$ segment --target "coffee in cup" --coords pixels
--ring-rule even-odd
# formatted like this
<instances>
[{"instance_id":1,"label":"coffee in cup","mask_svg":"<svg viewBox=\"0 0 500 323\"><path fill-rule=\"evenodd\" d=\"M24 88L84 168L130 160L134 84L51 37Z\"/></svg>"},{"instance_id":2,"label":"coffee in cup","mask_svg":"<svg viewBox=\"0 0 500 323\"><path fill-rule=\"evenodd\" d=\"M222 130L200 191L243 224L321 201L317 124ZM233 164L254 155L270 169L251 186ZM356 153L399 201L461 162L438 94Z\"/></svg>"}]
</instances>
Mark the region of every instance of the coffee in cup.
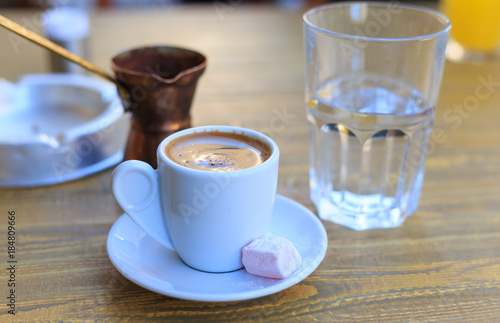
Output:
<instances>
[{"instance_id":1,"label":"coffee in cup","mask_svg":"<svg viewBox=\"0 0 500 323\"><path fill-rule=\"evenodd\" d=\"M162 141L157 149L158 167L155 171L148 163L135 160L126 161L117 166L113 173L111 183L113 193L117 202L138 226L163 246L176 251L180 258L190 267L207 272L227 272L242 268L241 255L242 248L252 241L266 235L272 217L278 177L279 151L275 141L260 133L249 129L226 126L209 126L189 129L174 133Z\"/></svg>"},{"instance_id":2,"label":"coffee in cup","mask_svg":"<svg viewBox=\"0 0 500 323\"><path fill-rule=\"evenodd\" d=\"M216 131L204 131L191 133L174 139L167 144L165 148L165 153L167 157L180 165L190 168L208 171L231 171L244 169L258 165L266 161L271 156L271 146L256 138L247 136L242 133Z\"/></svg>"}]
</instances>

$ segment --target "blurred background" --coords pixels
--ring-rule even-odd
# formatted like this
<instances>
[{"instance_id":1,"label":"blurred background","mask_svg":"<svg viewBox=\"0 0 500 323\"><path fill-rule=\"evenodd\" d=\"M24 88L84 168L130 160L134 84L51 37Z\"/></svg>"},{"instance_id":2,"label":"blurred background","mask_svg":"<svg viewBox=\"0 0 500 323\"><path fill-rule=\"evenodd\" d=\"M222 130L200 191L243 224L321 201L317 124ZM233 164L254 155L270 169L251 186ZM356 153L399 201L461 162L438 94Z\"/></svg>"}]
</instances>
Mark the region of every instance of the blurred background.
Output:
<instances>
[{"instance_id":1,"label":"blurred background","mask_svg":"<svg viewBox=\"0 0 500 323\"><path fill-rule=\"evenodd\" d=\"M254 3L274 3L281 4L285 6L289 6L293 4L293 8L307 7L330 2L338 2L340 1L316 0L0 0L0 7L34 7L62 5L86 8L98 8L121 7L136 7L161 6L170 4L193 3L209 3L213 2L240 3L245 3L249 4ZM417 2L413 0L400 0L397 2L405 2L410 3L412 2ZM395 0L377 0L380 1L385 1L390 2ZM432 2L436 2L438 0L429 0Z\"/></svg>"},{"instance_id":2,"label":"blurred background","mask_svg":"<svg viewBox=\"0 0 500 323\"><path fill-rule=\"evenodd\" d=\"M337 1L331 0L0 0L0 14L35 32L58 42L69 50L91 61L96 65L110 72L109 59L118 51L129 47L147 43L164 43L191 48L201 48L211 59L211 68L217 68L217 52L232 49L235 43L243 42L247 34L260 28L259 23L247 17L243 11L238 10L239 7L251 7L264 19L271 10L284 10L290 14L290 26L282 26L278 28L297 28L301 13L314 6ZM67 62L39 47L0 27L0 40L4 45L0 53L0 79L16 82L23 74L74 71L66 67L62 70L59 66ZM78 19L72 18L56 21L50 30L44 24L43 13L50 9L55 9L54 18L62 18L60 8L76 8L83 12ZM285 37L297 37L297 46L301 45L302 29L288 29ZM436 0L425 1L405 0L386 0L386 2L425 4L435 5ZM231 33L225 28L235 21L245 26ZM199 28L199 21L193 21L193 17L198 17L207 23L211 23L212 28ZM195 15L185 16L180 9L185 3ZM256 52L255 60L265 60L265 55ZM276 39L269 45L275 47L284 40ZM145 28L150 28L156 32L139 32ZM247 55L254 49L250 47L243 54ZM302 47L297 47L297 51L302 51ZM149 17L142 21L140 17ZM117 33L124 37L116 37ZM228 34L233 38L228 40ZM220 64L230 64L224 61ZM268 33L263 29L262 34Z\"/></svg>"},{"instance_id":3,"label":"blurred background","mask_svg":"<svg viewBox=\"0 0 500 323\"><path fill-rule=\"evenodd\" d=\"M58 5L63 5L87 8L97 8L128 6L146 6L161 5L182 2L181 0L0 0L0 6L5 7L34 7Z\"/></svg>"}]
</instances>

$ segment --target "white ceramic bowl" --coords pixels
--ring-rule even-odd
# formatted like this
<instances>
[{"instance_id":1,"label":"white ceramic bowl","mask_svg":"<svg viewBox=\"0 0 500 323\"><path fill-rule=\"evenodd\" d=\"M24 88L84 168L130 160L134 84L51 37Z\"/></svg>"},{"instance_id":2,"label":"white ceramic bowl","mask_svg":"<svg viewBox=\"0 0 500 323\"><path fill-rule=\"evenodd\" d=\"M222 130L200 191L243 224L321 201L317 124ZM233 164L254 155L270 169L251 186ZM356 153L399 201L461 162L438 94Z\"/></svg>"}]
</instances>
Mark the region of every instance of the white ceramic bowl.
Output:
<instances>
[{"instance_id":1,"label":"white ceramic bowl","mask_svg":"<svg viewBox=\"0 0 500 323\"><path fill-rule=\"evenodd\" d=\"M122 160L130 124L129 116L125 115L114 84L88 76L76 74L39 74L23 76L15 85L0 79L0 186L9 187L23 187L55 184L83 177L114 165Z\"/></svg>"}]
</instances>

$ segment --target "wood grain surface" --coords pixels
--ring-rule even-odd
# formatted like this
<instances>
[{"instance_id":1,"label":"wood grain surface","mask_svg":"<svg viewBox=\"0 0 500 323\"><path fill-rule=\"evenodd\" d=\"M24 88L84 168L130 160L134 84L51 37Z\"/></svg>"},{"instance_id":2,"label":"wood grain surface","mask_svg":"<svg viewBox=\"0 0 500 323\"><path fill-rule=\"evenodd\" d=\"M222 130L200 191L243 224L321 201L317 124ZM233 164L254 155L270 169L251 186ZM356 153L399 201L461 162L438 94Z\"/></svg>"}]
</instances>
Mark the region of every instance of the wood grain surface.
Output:
<instances>
[{"instance_id":1,"label":"wood grain surface","mask_svg":"<svg viewBox=\"0 0 500 323\"><path fill-rule=\"evenodd\" d=\"M402 321L500 321L500 60L482 65L462 65L446 62L419 210L399 228L358 232L324 221L329 239L326 257L318 269L302 282L286 290L269 296L247 301L215 303L185 301L156 294L128 281L115 270L106 253L105 242L112 224L122 213L110 191L111 169L71 182L45 187L0 190L0 220L1 260L0 272L0 322L81 322L136 322L153 321L194 322L264 322L271 321L304 322L355 321L359 322ZM207 70L200 80L192 111L193 125L226 124L247 127L267 133L275 139L281 151L278 193L294 199L316 212L309 198L308 177L308 132L303 101L303 54L301 13L270 7L257 7L234 3L218 8L216 2L202 6L166 7L154 10L97 11L91 13L92 32L89 38L90 60L110 72L110 57L121 49L146 44L170 44L196 49L207 55ZM0 76L14 82L21 74L48 72L48 54L31 43L14 40L1 30ZM17 216L16 315L8 315L9 275L7 262L8 210L15 210ZM28 27L30 22L36 27L37 11L5 11L0 13Z\"/></svg>"}]
</instances>

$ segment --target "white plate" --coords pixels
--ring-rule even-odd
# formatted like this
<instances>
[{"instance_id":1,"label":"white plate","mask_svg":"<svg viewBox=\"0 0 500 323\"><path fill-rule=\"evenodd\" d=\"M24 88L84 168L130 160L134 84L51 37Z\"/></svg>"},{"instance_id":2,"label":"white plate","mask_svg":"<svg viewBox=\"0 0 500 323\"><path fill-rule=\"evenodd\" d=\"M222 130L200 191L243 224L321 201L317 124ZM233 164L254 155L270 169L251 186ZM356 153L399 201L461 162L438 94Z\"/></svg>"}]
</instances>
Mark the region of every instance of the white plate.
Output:
<instances>
[{"instance_id":1,"label":"white plate","mask_svg":"<svg viewBox=\"0 0 500 323\"><path fill-rule=\"evenodd\" d=\"M273 217L271 222L270 233L281 236L291 241L300 253L303 261L301 267L288 277L281 280L264 278L248 274L244 269L228 273L209 273L198 271L187 266L181 261L176 252L167 249L155 241L144 232L124 213L112 227L109 233L107 243L108 254L113 264L119 272L131 281L149 290L165 295L182 299L200 301L233 301L250 299L269 295L283 290L300 282L313 272L319 266L325 255L328 241L326 232L322 223L312 212L300 204L288 198L277 195Z\"/></svg>"}]
</instances>

